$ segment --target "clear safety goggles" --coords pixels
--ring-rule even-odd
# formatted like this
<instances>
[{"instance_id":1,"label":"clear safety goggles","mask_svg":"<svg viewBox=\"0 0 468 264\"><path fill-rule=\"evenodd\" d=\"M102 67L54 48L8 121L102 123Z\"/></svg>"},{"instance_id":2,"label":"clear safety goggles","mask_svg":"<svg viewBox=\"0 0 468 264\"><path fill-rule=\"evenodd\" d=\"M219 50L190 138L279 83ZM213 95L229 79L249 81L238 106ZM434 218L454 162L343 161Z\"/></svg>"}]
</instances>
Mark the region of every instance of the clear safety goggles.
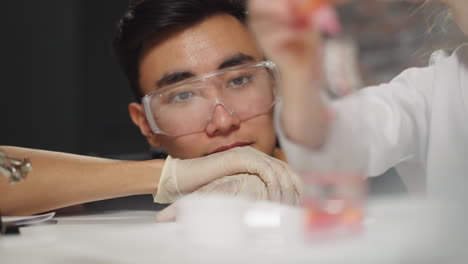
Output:
<instances>
[{"instance_id":1,"label":"clear safety goggles","mask_svg":"<svg viewBox=\"0 0 468 264\"><path fill-rule=\"evenodd\" d=\"M194 77L158 90L143 97L142 102L146 118L153 133L171 136L181 136L203 131L211 121L216 108L222 107L231 115L241 122L269 112L275 103L276 97L276 65L268 60L224 69L200 76Z\"/></svg>"}]
</instances>

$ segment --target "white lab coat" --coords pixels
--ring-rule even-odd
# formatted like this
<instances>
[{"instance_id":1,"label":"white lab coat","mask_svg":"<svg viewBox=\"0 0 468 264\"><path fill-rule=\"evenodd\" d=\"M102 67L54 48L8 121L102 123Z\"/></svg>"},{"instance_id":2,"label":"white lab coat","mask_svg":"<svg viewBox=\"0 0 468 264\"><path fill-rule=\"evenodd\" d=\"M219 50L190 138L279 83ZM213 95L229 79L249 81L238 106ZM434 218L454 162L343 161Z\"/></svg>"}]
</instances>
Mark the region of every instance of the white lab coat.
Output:
<instances>
[{"instance_id":1,"label":"white lab coat","mask_svg":"<svg viewBox=\"0 0 468 264\"><path fill-rule=\"evenodd\" d=\"M354 140L369 140L369 153L366 163L368 175L376 176L395 166L410 191L423 192L430 196L459 198L466 199L468 193L468 45L462 45L449 57L443 52L435 52L431 58L430 66L423 68L413 68L405 71L389 83L361 90L352 100L358 103L365 114L365 121L352 129L358 129ZM286 154L291 165L297 168L306 163L312 164L318 160L323 161L323 157L317 160L317 154L287 139L281 128L278 116L276 113L276 125L282 147ZM338 115L348 115L347 120L357 119L356 113L340 112L338 107ZM347 155L357 163L362 155ZM331 153L320 153L326 158L331 158Z\"/></svg>"}]
</instances>

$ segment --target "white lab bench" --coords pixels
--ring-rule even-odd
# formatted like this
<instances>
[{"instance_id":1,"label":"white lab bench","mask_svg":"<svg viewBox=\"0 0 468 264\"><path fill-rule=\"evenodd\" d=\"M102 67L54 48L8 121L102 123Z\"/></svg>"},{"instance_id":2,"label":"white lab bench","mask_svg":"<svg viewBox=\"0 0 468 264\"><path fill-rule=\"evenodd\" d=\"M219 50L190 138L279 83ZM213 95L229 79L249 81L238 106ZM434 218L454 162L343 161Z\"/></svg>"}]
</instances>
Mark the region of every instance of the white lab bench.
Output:
<instances>
[{"instance_id":1,"label":"white lab bench","mask_svg":"<svg viewBox=\"0 0 468 264\"><path fill-rule=\"evenodd\" d=\"M355 237L339 239L334 242L306 243L302 241L286 238L275 228L258 229L241 244L229 246L221 244L213 245L205 245L190 243L184 237L183 228L180 223L155 223L155 211L119 211L77 216L55 217L56 223L22 227L20 235L6 236L0 237L0 263L161 263L341 263L413 263L468 263L459 250L461 242L453 234L460 234L457 224L449 221L439 213L434 213L433 206L421 207L419 203L409 203L396 200L390 200L370 205L364 231ZM415 210L421 213L414 214Z\"/></svg>"}]
</instances>

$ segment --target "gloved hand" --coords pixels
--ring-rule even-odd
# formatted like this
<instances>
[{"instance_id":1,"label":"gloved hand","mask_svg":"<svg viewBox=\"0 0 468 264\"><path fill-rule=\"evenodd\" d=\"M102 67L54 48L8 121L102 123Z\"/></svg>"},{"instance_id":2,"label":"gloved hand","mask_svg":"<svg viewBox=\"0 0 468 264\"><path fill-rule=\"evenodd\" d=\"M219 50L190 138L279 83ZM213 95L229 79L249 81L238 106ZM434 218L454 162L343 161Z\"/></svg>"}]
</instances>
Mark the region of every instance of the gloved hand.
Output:
<instances>
[{"instance_id":1,"label":"gloved hand","mask_svg":"<svg viewBox=\"0 0 468 264\"><path fill-rule=\"evenodd\" d=\"M208 194L220 194L228 196L242 196L254 200L268 200L268 195L266 186L257 176L246 174L238 174L240 175L228 176L216 180L188 195L188 196ZM157 213L156 218L157 222L163 222L174 221L176 217L176 210L178 203L177 201L163 210Z\"/></svg>"},{"instance_id":2,"label":"gloved hand","mask_svg":"<svg viewBox=\"0 0 468 264\"><path fill-rule=\"evenodd\" d=\"M251 147L239 147L200 158L183 160L167 157L161 176L157 192L154 197L154 201L160 203L172 203L184 195L191 193L210 183L227 176L231 176L241 174L249 174L253 177L257 176L263 183L266 188L269 200L289 204L295 204L300 193L300 180L285 163ZM237 186L245 186L240 184L231 183Z\"/></svg>"}]
</instances>

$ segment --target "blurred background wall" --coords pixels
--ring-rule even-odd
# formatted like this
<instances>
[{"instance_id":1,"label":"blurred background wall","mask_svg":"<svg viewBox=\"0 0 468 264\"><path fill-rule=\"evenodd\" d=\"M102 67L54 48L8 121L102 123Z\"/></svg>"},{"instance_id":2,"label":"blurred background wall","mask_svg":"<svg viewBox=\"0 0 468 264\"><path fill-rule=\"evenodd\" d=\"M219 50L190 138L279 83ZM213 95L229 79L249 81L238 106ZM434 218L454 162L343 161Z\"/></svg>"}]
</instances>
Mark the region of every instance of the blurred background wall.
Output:
<instances>
[{"instance_id":1,"label":"blurred background wall","mask_svg":"<svg viewBox=\"0 0 468 264\"><path fill-rule=\"evenodd\" d=\"M106 155L140 152L145 152L148 148L144 139L130 121L127 112L127 105L132 99L127 83L112 54L111 41L116 27L116 23L125 10L128 0L97 1L89 0L46 0L36 1L17 0L2 2L2 28L1 47L2 82L0 90L0 145L12 145L83 154Z\"/></svg>"}]
</instances>

